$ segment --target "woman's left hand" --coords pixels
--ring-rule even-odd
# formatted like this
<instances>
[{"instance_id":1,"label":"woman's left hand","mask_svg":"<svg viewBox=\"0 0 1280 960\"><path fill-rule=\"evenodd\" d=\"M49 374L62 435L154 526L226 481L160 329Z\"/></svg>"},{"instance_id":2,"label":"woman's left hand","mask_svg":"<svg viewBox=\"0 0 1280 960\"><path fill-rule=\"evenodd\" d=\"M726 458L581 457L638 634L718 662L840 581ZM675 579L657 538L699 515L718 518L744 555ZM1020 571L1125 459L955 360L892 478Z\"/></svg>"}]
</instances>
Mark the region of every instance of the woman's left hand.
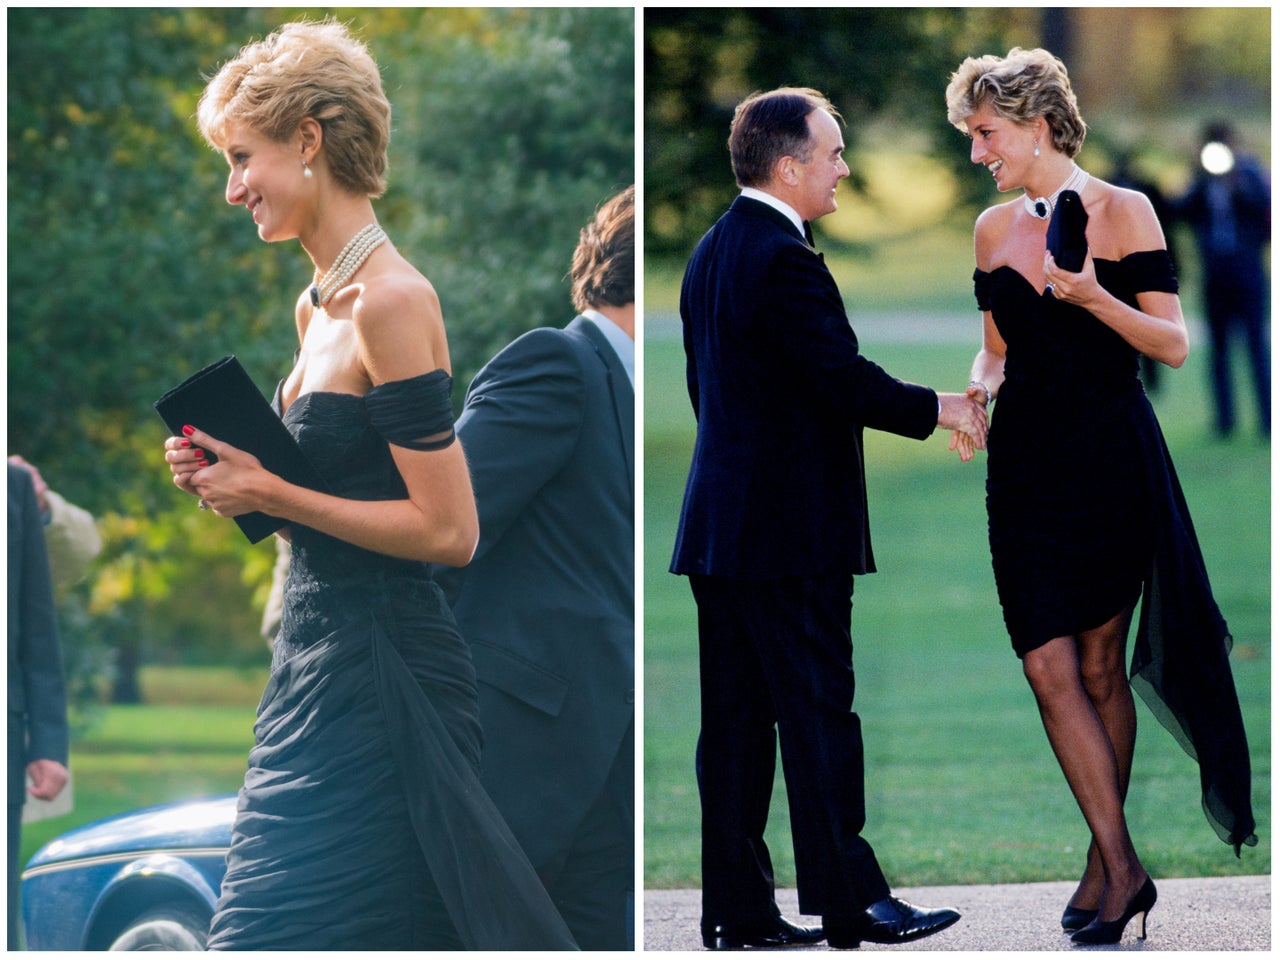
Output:
<instances>
[{"instance_id":1,"label":"woman's left hand","mask_svg":"<svg viewBox=\"0 0 1280 960\"><path fill-rule=\"evenodd\" d=\"M233 517L262 509L263 478L270 476L255 456L221 441L193 427L184 427L183 437L173 437L166 441L166 459L173 473L175 484L200 498L203 505L221 517ZM211 464L202 451L211 452L217 460Z\"/></svg>"},{"instance_id":2,"label":"woman's left hand","mask_svg":"<svg viewBox=\"0 0 1280 960\"><path fill-rule=\"evenodd\" d=\"M1047 290L1057 299L1080 306L1087 306L1099 290L1091 251L1087 252L1082 270L1078 273L1072 273L1058 267L1051 253L1046 250L1044 257L1044 273Z\"/></svg>"}]
</instances>

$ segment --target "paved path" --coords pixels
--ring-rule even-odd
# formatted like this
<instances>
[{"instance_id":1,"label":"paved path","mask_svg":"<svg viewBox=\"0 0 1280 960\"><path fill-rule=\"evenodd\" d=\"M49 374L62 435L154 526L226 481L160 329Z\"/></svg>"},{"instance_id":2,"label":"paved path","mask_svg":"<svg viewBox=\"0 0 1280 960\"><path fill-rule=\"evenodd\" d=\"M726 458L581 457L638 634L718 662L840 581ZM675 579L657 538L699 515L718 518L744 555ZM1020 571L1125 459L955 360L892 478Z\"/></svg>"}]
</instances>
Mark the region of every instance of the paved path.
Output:
<instances>
[{"instance_id":1,"label":"paved path","mask_svg":"<svg viewBox=\"0 0 1280 960\"><path fill-rule=\"evenodd\" d=\"M932 937L904 946L863 945L862 950L993 951L1125 950L1186 951L1271 950L1271 876L1157 880L1159 899L1148 920L1147 941L1137 939L1138 922L1132 922L1118 947L1074 948L1058 924L1062 909L1075 886L1074 882L1051 882L1014 885L901 888L894 893L923 906L953 906L963 914L958 924ZM650 951L703 951L699 934L700 892L693 890L644 892L643 950ZM797 916L795 890L781 890L776 897L786 917L815 924L816 919ZM829 949L823 944L802 951Z\"/></svg>"}]
</instances>

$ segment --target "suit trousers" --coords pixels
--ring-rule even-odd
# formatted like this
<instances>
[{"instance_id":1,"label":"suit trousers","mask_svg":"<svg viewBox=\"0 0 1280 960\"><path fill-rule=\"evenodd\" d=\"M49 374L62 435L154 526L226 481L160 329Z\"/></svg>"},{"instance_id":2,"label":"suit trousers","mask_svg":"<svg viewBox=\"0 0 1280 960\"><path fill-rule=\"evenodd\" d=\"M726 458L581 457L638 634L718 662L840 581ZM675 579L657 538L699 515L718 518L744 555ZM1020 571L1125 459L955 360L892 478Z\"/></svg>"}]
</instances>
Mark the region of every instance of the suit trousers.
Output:
<instances>
[{"instance_id":1,"label":"suit trousers","mask_svg":"<svg viewBox=\"0 0 1280 960\"><path fill-rule=\"evenodd\" d=\"M7 949L13 951L20 950L20 853L22 818L25 801L25 764L26 740L24 723L16 717L9 716L7 746L8 754L8 835L7 880L8 885L7 908Z\"/></svg>"},{"instance_id":2,"label":"suit trousers","mask_svg":"<svg viewBox=\"0 0 1280 960\"><path fill-rule=\"evenodd\" d=\"M629 951L635 948L629 913L634 898L634 735L632 727L623 738L603 787L583 820L575 830L570 845L550 863L538 865L539 876L582 951Z\"/></svg>"},{"instance_id":3,"label":"suit trousers","mask_svg":"<svg viewBox=\"0 0 1280 960\"><path fill-rule=\"evenodd\" d=\"M865 822L863 748L859 717L853 712L854 680L850 627L853 576L843 575L751 581L699 575L689 577L698 608L702 723L696 764L702 806L703 930L718 924L751 925L777 916L770 856L764 839L774 779L776 744L780 745L795 857L800 912L809 915L848 917L890 894L871 846L861 835Z\"/></svg>"}]
</instances>

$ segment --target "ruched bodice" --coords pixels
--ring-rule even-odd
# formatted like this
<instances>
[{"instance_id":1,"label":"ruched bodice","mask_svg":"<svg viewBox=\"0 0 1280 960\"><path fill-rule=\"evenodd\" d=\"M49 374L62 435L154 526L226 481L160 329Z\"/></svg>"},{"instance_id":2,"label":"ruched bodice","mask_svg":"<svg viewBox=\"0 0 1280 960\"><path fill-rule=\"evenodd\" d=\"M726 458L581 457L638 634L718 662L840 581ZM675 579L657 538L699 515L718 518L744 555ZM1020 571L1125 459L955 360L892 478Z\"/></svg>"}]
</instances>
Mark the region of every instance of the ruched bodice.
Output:
<instances>
[{"instance_id":1,"label":"ruched bodice","mask_svg":"<svg viewBox=\"0 0 1280 960\"><path fill-rule=\"evenodd\" d=\"M469 651L426 565L366 550L293 523L291 564L271 676L259 706L253 750L237 809L227 870L209 938L210 949L368 950L391 949L573 949L572 939L536 875L479 781L481 741L475 675ZM431 450L453 442L450 379L443 370L376 387L364 396L332 392L304 393L289 406L282 419L335 496L361 501L403 499L408 495L389 445Z\"/></svg>"},{"instance_id":2,"label":"ruched bodice","mask_svg":"<svg viewBox=\"0 0 1280 960\"><path fill-rule=\"evenodd\" d=\"M1121 336L1083 309L1039 290L1014 268L1005 264L988 273L979 270L974 273L975 291L981 309L990 311L1007 348L1005 379L1034 382L1038 391L1055 393L1064 388L1079 391L1128 386L1138 374L1137 352ZM1166 250L1133 253L1118 261L1094 260L1098 283L1129 306L1137 307L1137 294L1146 291L1178 292L1178 284Z\"/></svg>"},{"instance_id":3,"label":"ruched bodice","mask_svg":"<svg viewBox=\"0 0 1280 960\"><path fill-rule=\"evenodd\" d=\"M990 314L1006 346L1005 377L992 412L988 446L987 508L993 569L1004 617L1015 651L1020 657L1053 639L1098 627L1142 599L1131 672L1134 685L1157 717L1201 765L1203 806L1220 838L1235 846L1256 841L1249 797L1249 759L1227 655L1232 640L1212 594L1191 519L1156 417L1139 379L1136 350L1097 317L1036 287L1014 268L1004 265L973 274L978 305ZM1117 261L1093 260L1099 285L1133 308L1141 292L1177 293L1178 285L1168 252L1158 250L1133 253Z\"/></svg>"},{"instance_id":4,"label":"ruched bodice","mask_svg":"<svg viewBox=\"0 0 1280 960\"><path fill-rule=\"evenodd\" d=\"M389 438L405 442L419 436L438 436L453 429L450 396L451 379L442 369L413 379L380 385L364 396L334 392L313 392L300 395L284 413L283 421L337 497L362 500L391 500L407 498L407 490L390 451ZM276 664L358 615L400 609L412 612L433 592L427 564L378 554L304 527L295 526L291 534L292 556L280 634L273 655ZM279 390L275 405L280 408Z\"/></svg>"}]
</instances>

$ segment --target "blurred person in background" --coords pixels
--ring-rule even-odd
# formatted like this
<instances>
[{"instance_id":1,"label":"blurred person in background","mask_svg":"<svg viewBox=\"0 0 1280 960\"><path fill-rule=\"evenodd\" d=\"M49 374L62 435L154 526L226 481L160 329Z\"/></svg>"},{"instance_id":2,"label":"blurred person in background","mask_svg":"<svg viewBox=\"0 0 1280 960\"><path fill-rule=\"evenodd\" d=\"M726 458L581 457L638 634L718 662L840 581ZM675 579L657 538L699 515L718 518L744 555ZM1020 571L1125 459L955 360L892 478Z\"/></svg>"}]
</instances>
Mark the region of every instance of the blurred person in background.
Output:
<instances>
[{"instance_id":1,"label":"blurred person in background","mask_svg":"<svg viewBox=\"0 0 1280 960\"><path fill-rule=\"evenodd\" d=\"M81 507L71 503L48 486L38 469L19 455L9 455L9 463L28 472L31 478L43 525L48 557L55 588L67 587L81 580L87 572L90 564L102 549L101 538L92 515Z\"/></svg>"},{"instance_id":2,"label":"blurred person in background","mask_svg":"<svg viewBox=\"0 0 1280 960\"><path fill-rule=\"evenodd\" d=\"M1000 190L1020 195L981 213L975 229L975 290L983 321L983 346L972 365L970 395L985 404L998 397L989 435L987 493L990 546L997 590L1013 647L1037 701L1048 738L1092 835L1084 874L1061 919L1076 944L1116 943L1133 917L1145 919L1158 895L1129 834L1124 805L1132 768L1137 718L1124 660L1130 621L1140 594L1144 601L1134 652L1133 681L1156 714L1200 763L1204 809L1219 836L1235 848L1255 843L1247 744L1227 655L1231 639L1213 596L1186 505L1156 418L1138 375L1138 352L1177 368L1189 350L1173 267L1150 200L1092 177L1074 162L1087 132L1063 63L1047 51L1014 49L1007 55L965 59L946 89L947 119L971 139L971 162L986 168ZM1087 215L1088 256L1078 274L1060 268L1046 248L1047 229L1060 196L1068 189L1078 194ZM963 460L973 456L967 436L953 438Z\"/></svg>"},{"instance_id":3,"label":"blurred person in background","mask_svg":"<svg viewBox=\"0 0 1280 960\"><path fill-rule=\"evenodd\" d=\"M1157 184L1143 176L1136 166L1136 159L1130 150L1122 150L1116 158L1110 181L1114 186L1140 192L1150 200L1154 212L1168 243L1168 252L1176 275L1178 271L1177 257L1170 231L1173 220L1172 207ZM1159 389L1162 364L1143 353L1139 353L1139 362L1142 379L1149 395L1155 396Z\"/></svg>"},{"instance_id":4,"label":"blurred person in background","mask_svg":"<svg viewBox=\"0 0 1280 960\"><path fill-rule=\"evenodd\" d=\"M8 854L7 949L19 950L20 883L19 866L22 814L27 791L37 799L54 800L68 783L68 750L67 703L59 635L54 605L53 587L42 517L31 471L10 460L8 467L8 624L7 691L8 713Z\"/></svg>"},{"instance_id":5,"label":"blurred person in background","mask_svg":"<svg viewBox=\"0 0 1280 960\"><path fill-rule=\"evenodd\" d=\"M1237 425L1231 347L1241 340L1247 351L1261 435L1270 438L1270 378L1268 278L1263 256L1271 234L1271 198L1269 176L1256 159L1241 150L1231 126L1216 121L1205 128L1193 183L1187 194L1175 202L1175 214L1189 223L1195 234L1202 266L1203 306L1210 336L1211 381L1215 408L1214 429L1219 437L1229 436Z\"/></svg>"}]
</instances>

